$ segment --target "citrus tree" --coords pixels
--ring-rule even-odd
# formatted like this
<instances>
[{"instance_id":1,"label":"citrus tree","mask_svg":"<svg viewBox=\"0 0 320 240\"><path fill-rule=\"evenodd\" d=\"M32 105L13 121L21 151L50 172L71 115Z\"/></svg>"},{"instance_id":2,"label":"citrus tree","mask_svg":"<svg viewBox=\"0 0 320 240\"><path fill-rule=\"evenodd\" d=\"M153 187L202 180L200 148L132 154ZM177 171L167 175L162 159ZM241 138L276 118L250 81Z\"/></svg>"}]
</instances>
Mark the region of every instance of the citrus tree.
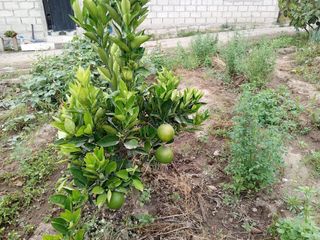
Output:
<instances>
[{"instance_id":1,"label":"citrus tree","mask_svg":"<svg viewBox=\"0 0 320 240\"><path fill-rule=\"evenodd\" d=\"M283 11L284 16L288 17L290 20L290 24L297 28L301 28L305 30L309 33L309 30L319 31L320 29L320 1L318 0L280 0L279 2L281 10Z\"/></svg>"},{"instance_id":2,"label":"citrus tree","mask_svg":"<svg viewBox=\"0 0 320 240\"><path fill-rule=\"evenodd\" d=\"M81 218L81 208L88 202L95 204L98 208L105 207L114 210L120 209L132 187L142 191L144 186L140 177L139 165L143 161L149 161L156 160L161 163L167 164L173 161L174 155L170 145L174 140L175 133L187 128L195 128L208 118L208 112L199 110L204 103L200 101L203 95L198 89L190 89L178 90L179 80L173 73L164 69L157 74L157 82L149 83L145 81L146 71L141 62L145 50L142 45L151 38L140 27L148 13L147 0L84 0L82 8L77 1L73 1L74 21L85 30L84 34L92 43L101 60L102 64L98 69L102 83L97 87L90 80L91 76L90 68L86 69L79 68L74 81L70 86L67 100L60 109L52 124L59 130L59 138L57 142L62 152L69 155L68 168L68 175L64 178L60 179L57 193L50 198L51 202L62 208L61 214L52 220L52 226L58 231L57 235L44 236L44 239L60 239L79 240L84 238L85 231L79 223ZM110 34L110 27L114 30L115 34Z\"/></svg>"}]
</instances>

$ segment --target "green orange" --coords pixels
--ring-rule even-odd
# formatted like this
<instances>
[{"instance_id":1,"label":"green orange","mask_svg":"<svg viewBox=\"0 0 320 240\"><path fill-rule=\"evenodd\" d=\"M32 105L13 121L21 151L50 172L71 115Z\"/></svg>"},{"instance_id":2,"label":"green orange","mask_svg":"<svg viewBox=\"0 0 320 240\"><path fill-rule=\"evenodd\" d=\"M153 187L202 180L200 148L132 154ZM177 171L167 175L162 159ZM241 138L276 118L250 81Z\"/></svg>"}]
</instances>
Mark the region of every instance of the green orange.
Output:
<instances>
[{"instance_id":1,"label":"green orange","mask_svg":"<svg viewBox=\"0 0 320 240\"><path fill-rule=\"evenodd\" d=\"M173 128L170 124L163 124L158 127L157 132L159 139L164 142L169 142L173 140L175 133L175 132Z\"/></svg>"},{"instance_id":2,"label":"green orange","mask_svg":"<svg viewBox=\"0 0 320 240\"><path fill-rule=\"evenodd\" d=\"M117 192L113 192L109 203L108 201L107 204L110 209L117 210L121 208L124 203L125 199L124 194L122 193Z\"/></svg>"},{"instance_id":3,"label":"green orange","mask_svg":"<svg viewBox=\"0 0 320 240\"><path fill-rule=\"evenodd\" d=\"M156 150L155 156L158 162L162 163L163 164L168 164L172 162L174 158L174 155L172 149L170 147L162 146Z\"/></svg>"}]
</instances>

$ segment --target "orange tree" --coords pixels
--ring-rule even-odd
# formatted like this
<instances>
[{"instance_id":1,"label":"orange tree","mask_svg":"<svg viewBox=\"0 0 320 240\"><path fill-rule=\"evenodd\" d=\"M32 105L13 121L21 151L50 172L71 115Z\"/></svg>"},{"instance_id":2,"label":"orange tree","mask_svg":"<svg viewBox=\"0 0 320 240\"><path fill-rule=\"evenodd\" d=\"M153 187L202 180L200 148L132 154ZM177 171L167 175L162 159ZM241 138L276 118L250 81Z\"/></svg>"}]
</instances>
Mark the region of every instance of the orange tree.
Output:
<instances>
[{"instance_id":1,"label":"orange tree","mask_svg":"<svg viewBox=\"0 0 320 240\"><path fill-rule=\"evenodd\" d=\"M74 21L85 30L84 35L90 39L103 64L98 68L102 83L99 88L90 81L90 69L79 68L74 82L70 85L67 100L60 109L52 124L59 130L59 138L57 142L62 152L69 155L67 178L60 179L57 193L51 197L50 201L63 209L58 217L52 219L52 225L59 234L44 237L44 239L58 239L79 240L84 238L85 231L79 223L81 218L81 207L89 201L99 207L108 207L112 209L120 209L126 197L132 187L142 191L144 187L140 177L139 164L143 161L156 159L163 163L171 163L173 154L169 146L173 141L174 133L182 130L187 127L192 128L199 125L208 118L208 112L199 110L203 104L201 100L203 95L199 90L191 88L178 90L179 80L173 73L164 69L157 76L157 82L148 84L145 80L146 71L141 62L145 50L142 45L151 38L140 28L148 13L147 0L84 0L82 8L77 1L73 1ZM114 29L114 34L110 34L110 28ZM169 137L163 138L166 133Z\"/></svg>"},{"instance_id":2,"label":"orange tree","mask_svg":"<svg viewBox=\"0 0 320 240\"><path fill-rule=\"evenodd\" d=\"M279 3L280 7L283 12L284 16L288 17L290 20L290 24L297 28L301 28L305 30L309 33L309 30L319 31L320 29L320 1L318 0L280 0Z\"/></svg>"}]
</instances>

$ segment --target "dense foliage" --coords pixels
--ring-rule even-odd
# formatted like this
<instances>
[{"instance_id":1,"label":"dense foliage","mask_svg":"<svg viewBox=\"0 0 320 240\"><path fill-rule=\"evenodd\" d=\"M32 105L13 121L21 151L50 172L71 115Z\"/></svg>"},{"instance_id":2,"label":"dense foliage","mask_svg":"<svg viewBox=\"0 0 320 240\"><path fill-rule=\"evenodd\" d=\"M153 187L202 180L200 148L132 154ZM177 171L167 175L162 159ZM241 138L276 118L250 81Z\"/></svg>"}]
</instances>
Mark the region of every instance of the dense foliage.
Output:
<instances>
[{"instance_id":1,"label":"dense foliage","mask_svg":"<svg viewBox=\"0 0 320 240\"><path fill-rule=\"evenodd\" d=\"M64 210L59 217L52 219L52 225L60 234L53 236L46 236L45 239L83 239L85 232L78 223L81 216L81 208L87 199L99 207L106 206L111 209L119 209L122 205L126 196L132 187L142 191L144 187L140 178L139 164L141 160L155 159L163 163L170 163L174 156L169 144L174 140L174 130L179 131L186 127L196 127L209 117L207 112L200 112L202 93L195 89L178 90L179 81L171 72L164 69L157 74L157 82L148 84L145 80L146 70L143 66L141 60L144 54L142 44L150 38L141 31L136 31L147 15L147 0L97 1L85 0L82 10L77 1L72 2L75 15L74 19L85 31L84 35L90 39L94 50L99 56L101 62L97 68L100 75L104 80L104 84L98 85L93 83L90 68L84 69L80 67L76 74L76 79L69 87L68 95L53 124L59 131L59 139L58 143L63 153L71 155L68 167L70 175L63 179L59 188L60 192L52 197L51 201ZM111 25L117 34L111 35L109 29Z\"/></svg>"},{"instance_id":2,"label":"dense foliage","mask_svg":"<svg viewBox=\"0 0 320 240\"><path fill-rule=\"evenodd\" d=\"M234 126L231 133L231 160L227 168L227 172L232 175L232 188L238 194L244 191L257 191L270 185L276 181L282 161L283 148L282 143L282 135L278 128L271 126L267 127L263 125L267 123L263 115L260 111L267 113L270 109L265 110L260 108L261 105L256 100L255 96L249 90L245 90L236 109L236 115L233 120L235 125ZM270 120L276 120L276 116L272 116Z\"/></svg>"},{"instance_id":3,"label":"dense foliage","mask_svg":"<svg viewBox=\"0 0 320 240\"><path fill-rule=\"evenodd\" d=\"M65 100L65 96L67 92L68 86L72 80L79 66L86 68L90 67L93 76L97 76L97 67L101 62L98 57L98 55L93 49L89 41L85 39L76 37L66 47L61 55L41 57L38 60L34 65L31 78L25 82L23 87L27 92L24 97L23 95L24 101L39 109L52 110Z\"/></svg>"},{"instance_id":4,"label":"dense foliage","mask_svg":"<svg viewBox=\"0 0 320 240\"><path fill-rule=\"evenodd\" d=\"M318 31L320 30L320 2L317 0L280 0L279 3L284 15L290 19L290 24L297 28L301 28L309 32L311 28L311 30Z\"/></svg>"}]
</instances>

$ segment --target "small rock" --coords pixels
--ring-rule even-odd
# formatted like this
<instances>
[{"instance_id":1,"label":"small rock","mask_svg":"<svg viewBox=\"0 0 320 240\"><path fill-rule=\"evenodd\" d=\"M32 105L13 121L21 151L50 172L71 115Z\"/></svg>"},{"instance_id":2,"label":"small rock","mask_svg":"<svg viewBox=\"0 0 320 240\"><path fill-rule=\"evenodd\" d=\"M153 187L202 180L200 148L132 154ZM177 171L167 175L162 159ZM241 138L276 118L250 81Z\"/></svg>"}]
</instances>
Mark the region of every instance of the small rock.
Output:
<instances>
[{"instance_id":1,"label":"small rock","mask_svg":"<svg viewBox=\"0 0 320 240\"><path fill-rule=\"evenodd\" d=\"M254 212L257 212L259 210L256 208L252 208L253 213Z\"/></svg>"},{"instance_id":2,"label":"small rock","mask_svg":"<svg viewBox=\"0 0 320 240\"><path fill-rule=\"evenodd\" d=\"M37 228L34 233L34 235L29 239L32 240L42 240L42 236L46 234L55 234L55 232L51 225L52 224L41 223Z\"/></svg>"},{"instance_id":3,"label":"small rock","mask_svg":"<svg viewBox=\"0 0 320 240\"><path fill-rule=\"evenodd\" d=\"M282 55L285 55L290 54L296 52L296 47L286 47L288 48L283 48L278 50L278 53Z\"/></svg>"},{"instance_id":4,"label":"small rock","mask_svg":"<svg viewBox=\"0 0 320 240\"><path fill-rule=\"evenodd\" d=\"M22 187L24 184L22 181L18 180L14 182L14 185L18 187Z\"/></svg>"},{"instance_id":5,"label":"small rock","mask_svg":"<svg viewBox=\"0 0 320 240\"><path fill-rule=\"evenodd\" d=\"M289 180L285 178L282 178L283 183L284 182L288 182Z\"/></svg>"},{"instance_id":6,"label":"small rock","mask_svg":"<svg viewBox=\"0 0 320 240\"><path fill-rule=\"evenodd\" d=\"M216 156L214 157L220 156L220 152L221 151L218 150L214 151L213 155Z\"/></svg>"},{"instance_id":7,"label":"small rock","mask_svg":"<svg viewBox=\"0 0 320 240\"><path fill-rule=\"evenodd\" d=\"M215 186L211 185L208 186L209 190L213 191L217 191L218 190Z\"/></svg>"},{"instance_id":8,"label":"small rock","mask_svg":"<svg viewBox=\"0 0 320 240\"><path fill-rule=\"evenodd\" d=\"M220 71L224 71L226 70L226 66L225 62L218 57L213 57L212 60L212 65L214 69Z\"/></svg>"},{"instance_id":9,"label":"small rock","mask_svg":"<svg viewBox=\"0 0 320 240\"><path fill-rule=\"evenodd\" d=\"M55 128L48 124L45 124L36 134L34 140L34 144L33 142L34 147L38 148L54 141L55 137L56 137L57 131Z\"/></svg>"},{"instance_id":10,"label":"small rock","mask_svg":"<svg viewBox=\"0 0 320 240\"><path fill-rule=\"evenodd\" d=\"M262 232L262 230L255 227L252 227L251 229L251 233L254 234L261 234Z\"/></svg>"}]
</instances>

